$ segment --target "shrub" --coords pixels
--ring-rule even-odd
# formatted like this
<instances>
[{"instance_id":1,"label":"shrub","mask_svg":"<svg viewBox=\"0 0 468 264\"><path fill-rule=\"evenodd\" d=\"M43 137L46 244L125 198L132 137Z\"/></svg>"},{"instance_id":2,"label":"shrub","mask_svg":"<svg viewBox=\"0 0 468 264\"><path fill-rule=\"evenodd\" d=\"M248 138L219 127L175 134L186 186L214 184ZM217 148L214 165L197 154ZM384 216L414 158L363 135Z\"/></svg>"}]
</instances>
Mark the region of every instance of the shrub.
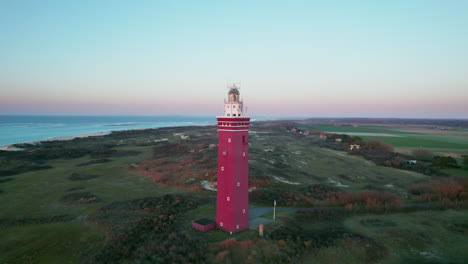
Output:
<instances>
[{"instance_id":1,"label":"shrub","mask_svg":"<svg viewBox=\"0 0 468 264\"><path fill-rule=\"evenodd\" d=\"M432 160L432 164L434 167L441 168L454 168L458 167L457 162L453 157L449 156L445 157L441 156L435 156Z\"/></svg>"},{"instance_id":2,"label":"shrub","mask_svg":"<svg viewBox=\"0 0 468 264\"><path fill-rule=\"evenodd\" d=\"M416 185L411 188L411 192L413 195L413 200L420 202L432 202L434 201L442 203L446 205L463 201L468 201L468 180L466 179L452 177L450 178L436 178L432 179L428 182L422 183Z\"/></svg>"},{"instance_id":3,"label":"shrub","mask_svg":"<svg viewBox=\"0 0 468 264\"><path fill-rule=\"evenodd\" d=\"M313 202L312 198L307 196L302 193L295 191L288 191L281 188L269 188L267 189L258 189L250 192L249 197L252 202L258 203L266 205L272 205L274 200L276 200L278 206L312 206Z\"/></svg>"},{"instance_id":4,"label":"shrub","mask_svg":"<svg viewBox=\"0 0 468 264\"><path fill-rule=\"evenodd\" d=\"M68 178L69 180L76 181L80 181L92 179L99 177L99 175L82 174L78 173L72 173Z\"/></svg>"},{"instance_id":5,"label":"shrub","mask_svg":"<svg viewBox=\"0 0 468 264\"><path fill-rule=\"evenodd\" d=\"M76 192L74 193L70 193L63 196L60 200L62 203L70 205L80 205L84 204L95 203L101 201L99 198L92 194L88 192Z\"/></svg>"},{"instance_id":6,"label":"shrub","mask_svg":"<svg viewBox=\"0 0 468 264\"><path fill-rule=\"evenodd\" d=\"M368 209L391 208L398 208L402 206L402 201L396 194L386 191L382 192L370 190L365 190L357 193L353 192L338 192L335 197L332 197L329 201L331 205L340 205L345 206L349 209L357 209L364 208Z\"/></svg>"},{"instance_id":7,"label":"shrub","mask_svg":"<svg viewBox=\"0 0 468 264\"><path fill-rule=\"evenodd\" d=\"M342 191L338 188L333 186L320 184L313 184L315 185L310 185L306 187L299 189L299 193L300 192L306 196L317 200L326 200L334 196L337 192Z\"/></svg>"},{"instance_id":8,"label":"shrub","mask_svg":"<svg viewBox=\"0 0 468 264\"><path fill-rule=\"evenodd\" d=\"M106 244L101 251L90 259L89 263L205 263L205 255L206 242L202 236L195 237L184 231L179 231L178 227L182 224L179 219L181 215L198 206L202 200L182 195L165 195L160 197L151 197L127 201L114 202L101 208L88 217L89 221L96 223L109 231Z\"/></svg>"},{"instance_id":9,"label":"shrub","mask_svg":"<svg viewBox=\"0 0 468 264\"><path fill-rule=\"evenodd\" d=\"M463 168L467 170L468 170L468 155L462 155L461 158L462 156Z\"/></svg>"},{"instance_id":10,"label":"shrub","mask_svg":"<svg viewBox=\"0 0 468 264\"><path fill-rule=\"evenodd\" d=\"M384 142L384 141L377 139L369 139L369 141L366 145L366 149L372 150L380 152L390 152L394 151L394 149L393 145Z\"/></svg>"},{"instance_id":11,"label":"shrub","mask_svg":"<svg viewBox=\"0 0 468 264\"><path fill-rule=\"evenodd\" d=\"M434 155L433 152L427 149L423 149L419 148L420 149L416 149L412 150L412 154L415 158L416 159L422 161L431 161Z\"/></svg>"}]
</instances>

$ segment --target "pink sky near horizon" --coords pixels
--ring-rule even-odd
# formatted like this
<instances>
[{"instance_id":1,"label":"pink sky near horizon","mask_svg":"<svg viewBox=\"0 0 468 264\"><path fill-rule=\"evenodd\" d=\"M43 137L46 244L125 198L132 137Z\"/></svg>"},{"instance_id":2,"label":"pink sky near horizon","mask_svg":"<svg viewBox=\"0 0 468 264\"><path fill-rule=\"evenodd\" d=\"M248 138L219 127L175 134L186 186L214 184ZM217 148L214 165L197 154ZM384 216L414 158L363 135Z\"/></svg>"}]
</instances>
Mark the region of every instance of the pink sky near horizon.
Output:
<instances>
[{"instance_id":1,"label":"pink sky near horizon","mask_svg":"<svg viewBox=\"0 0 468 264\"><path fill-rule=\"evenodd\" d=\"M326 117L402 117L413 118L417 117L436 118L467 118L468 105L463 97L453 98L414 98L410 97L388 98L365 97L360 100L353 98L348 98L337 95L322 98L318 97L311 99L303 98L285 99L264 97L260 96L244 97L249 116L297 116ZM208 98L197 100L186 97L176 99L144 97L134 97L121 99L117 96L90 98L86 97L76 98L65 98L61 96L49 97L45 95L36 97L26 98L3 97L0 101L0 114L45 114L100 115L169 115L173 114L182 115L220 115L223 109L223 93L217 92L219 97L212 96Z\"/></svg>"}]
</instances>

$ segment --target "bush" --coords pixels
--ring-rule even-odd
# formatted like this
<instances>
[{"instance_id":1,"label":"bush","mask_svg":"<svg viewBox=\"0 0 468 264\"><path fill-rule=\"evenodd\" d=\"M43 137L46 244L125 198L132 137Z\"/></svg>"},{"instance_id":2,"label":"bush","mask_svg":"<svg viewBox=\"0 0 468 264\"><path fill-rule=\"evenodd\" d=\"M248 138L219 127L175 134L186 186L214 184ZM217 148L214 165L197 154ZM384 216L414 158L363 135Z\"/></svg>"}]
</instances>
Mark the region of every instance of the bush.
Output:
<instances>
[{"instance_id":1,"label":"bush","mask_svg":"<svg viewBox=\"0 0 468 264\"><path fill-rule=\"evenodd\" d=\"M468 170L468 155L462 155L461 158L462 156L463 168L467 170Z\"/></svg>"},{"instance_id":2,"label":"bush","mask_svg":"<svg viewBox=\"0 0 468 264\"><path fill-rule=\"evenodd\" d=\"M341 191L342 190L334 186L319 184L313 184L315 185L310 185L306 187L301 188L299 191L300 192L306 196L317 200L326 200L334 196L337 192Z\"/></svg>"},{"instance_id":3,"label":"bush","mask_svg":"<svg viewBox=\"0 0 468 264\"><path fill-rule=\"evenodd\" d=\"M395 194L387 191L382 192L370 190L365 190L358 193L350 192L338 192L335 197L332 197L329 201L331 205L340 205L344 206L349 209L359 209L363 208L370 209L380 209L397 208L401 207L403 203L401 199Z\"/></svg>"},{"instance_id":4,"label":"bush","mask_svg":"<svg viewBox=\"0 0 468 264\"><path fill-rule=\"evenodd\" d=\"M249 198L252 202L261 204L266 205L272 205L274 200L276 200L278 206L290 206L294 207L297 206L311 206L313 203L313 199L302 193L295 191L287 191L282 188L270 188L266 189L258 189L249 193Z\"/></svg>"},{"instance_id":5,"label":"bush","mask_svg":"<svg viewBox=\"0 0 468 264\"><path fill-rule=\"evenodd\" d=\"M74 192L76 193L72 193L64 195L60 200L62 203L70 205L80 205L84 204L95 203L101 201L99 198L92 194L88 192Z\"/></svg>"},{"instance_id":6,"label":"bush","mask_svg":"<svg viewBox=\"0 0 468 264\"><path fill-rule=\"evenodd\" d=\"M468 201L468 180L466 179L452 177L450 178L436 178L432 179L428 182L422 183L416 185L411 188L411 192L413 196L413 201L424 202L438 202L444 204L451 204L460 202L464 202Z\"/></svg>"},{"instance_id":7,"label":"bush","mask_svg":"<svg viewBox=\"0 0 468 264\"><path fill-rule=\"evenodd\" d=\"M195 198L181 195L165 195L160 197L151 197L126 201L114 202L101 208L88 217L88 220L101 226L108 231L108 241L101 251L90 259L89 263L205 263L205 253L206 243L202 236L195 237L186 232L177 230L179 226L186 223L179 222L180 216L190 210L194 209L203 201Z\"/></svg>"},{"instance_id":8,"label":"bush","mask_svg":"<svg viewBox=\"0 0 468 264\"><path fill-rule=\"evenodd\" d=\"M453 157L449 156L445 157L441 156L435 156L432 160L432 164L434 167L441 168L457 168L458 166L457 162Z\"/></svg>"},{"instance_id":9,"label":"bush","mask_svg":"<svg viewBox=\"0 0 468 264\"><path fill-rule=\"evenodd\" d=\"M384 141L377 139L369 139L369 141L366 145L366 149L373 150L379 152L393 152L394 150L394 149L393 145L384 142Z\"/></svg>"},{"instance_id":10,"label":"bush","mask_svg":"<svg viewBox=\"0 0 468 264\"><path fill-rule=\"evenodd\" d=\"M416 149L412 150L412 155L413 155L415 159L422 161L431 161L434 156L433 152L427 149Z\"/></svg>"},{"instance_id":11,"label":"bush","mask_svg":"<svg viewBox=\"0 0 468 264\"><path fill-rule=\"evenodd\" d=\"M82 174L78 173L72 173L68 178L69 180L76 181L80 181L92 179L99 177L99 175Z\"/></svg>"}]
</instances>

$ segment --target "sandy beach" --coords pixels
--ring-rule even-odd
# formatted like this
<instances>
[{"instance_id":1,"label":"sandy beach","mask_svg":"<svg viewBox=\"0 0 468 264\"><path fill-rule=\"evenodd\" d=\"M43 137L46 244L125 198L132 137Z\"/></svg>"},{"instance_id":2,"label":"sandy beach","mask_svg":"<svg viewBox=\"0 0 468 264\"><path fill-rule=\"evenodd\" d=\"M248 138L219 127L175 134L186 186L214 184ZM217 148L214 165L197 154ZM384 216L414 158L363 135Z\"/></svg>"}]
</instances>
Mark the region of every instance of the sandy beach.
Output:
<instances>
[{"instance_id":1,"label":"sandy beach","mask_svg":"<svg viewBox=\"0 0 468 264\"><path fill-rule=\"evenodd\" d=\"M61 136L53 137L42 139L24 142L14 143L12 144L0 145L0 150L11 151L18 151L22 150L21 148L17 148L13 146L16 144L40 144L41 142L52 141L61 140L59 141L71 140L77 138L81 138L95 136L100 136L107 135L114 131L115 130L109 130L111 131L106 131L94 132L78 134L65 136Z\"/></svg>"}]
</instances>

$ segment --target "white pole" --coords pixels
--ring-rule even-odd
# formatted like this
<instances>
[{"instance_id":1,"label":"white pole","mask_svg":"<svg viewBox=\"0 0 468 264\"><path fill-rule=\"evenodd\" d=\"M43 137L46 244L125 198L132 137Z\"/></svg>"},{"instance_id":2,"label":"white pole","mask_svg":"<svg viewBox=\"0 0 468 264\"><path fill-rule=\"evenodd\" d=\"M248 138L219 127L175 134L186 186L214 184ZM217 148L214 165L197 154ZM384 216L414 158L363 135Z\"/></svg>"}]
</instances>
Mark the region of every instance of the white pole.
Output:
<instances>
[{"instance_id":1,"label":"white pole","mask_svg":"<svg viewBox=\"0 0 468 264\"><path fill-rule=\"evenodd\" d=\"M276 200L274 200L274 209L273 220L275 220L275 210L276 204Z\"/></svg>"}]
</instances>

